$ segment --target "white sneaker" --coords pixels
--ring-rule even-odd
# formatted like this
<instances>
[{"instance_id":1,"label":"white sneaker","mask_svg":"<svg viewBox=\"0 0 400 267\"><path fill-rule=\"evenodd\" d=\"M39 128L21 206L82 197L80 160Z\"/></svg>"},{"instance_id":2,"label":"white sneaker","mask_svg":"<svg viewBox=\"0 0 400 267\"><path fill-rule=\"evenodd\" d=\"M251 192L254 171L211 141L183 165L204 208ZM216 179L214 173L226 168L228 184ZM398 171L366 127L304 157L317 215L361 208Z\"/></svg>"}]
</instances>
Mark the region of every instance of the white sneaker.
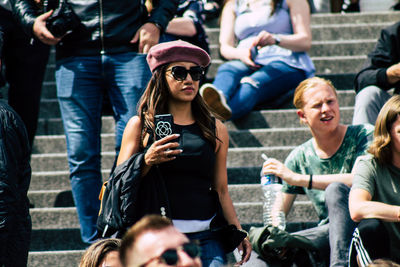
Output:
<instances>
[{"instance_id":1,"label":"white sneaker","mask_svg":"<svg viewBox=\"0 0 400 267\"><path fill-rule=\"evenodd\" d=\"M225 121L231 118L232 114L231 108L227 105L226 99L223 93L210 83L205 83L200 89L200 94L203 98L203 99L210 109L215 115Z\"/></svg>"}]
</instances>

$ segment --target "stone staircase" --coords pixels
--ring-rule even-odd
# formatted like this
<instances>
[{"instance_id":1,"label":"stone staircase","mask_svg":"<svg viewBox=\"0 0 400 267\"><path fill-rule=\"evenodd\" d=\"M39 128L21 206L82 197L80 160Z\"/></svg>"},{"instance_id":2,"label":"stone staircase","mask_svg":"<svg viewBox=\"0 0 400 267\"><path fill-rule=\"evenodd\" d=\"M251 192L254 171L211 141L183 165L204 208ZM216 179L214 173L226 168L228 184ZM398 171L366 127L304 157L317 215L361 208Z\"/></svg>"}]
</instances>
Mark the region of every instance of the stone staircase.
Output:
<instances>
[{"instance_id":1,"label":"stone staircase","mask_svg":"<svg viewBox=\"0 0 400 267\"><path fill-rule=\"evenodd\" d=\"M54 79L54 55L49 62L43 91L39 125L31 162L33 172L29 197L34 206L30 211L32 216L33 226L32 242L29 257L29 266L77 266L84 247L80 240L79 225L70 189L65 142L56 95ZM261 191L259 185L259 173L262 162L261 152L283 161L293 148L310 138L310 134L306 127L299 124L297 116L293 108L255 111L238 121L226 123L230 134L230 146L228 156L228 166L229 188L240 221L246 229L251 225L260 225L262 221ZM342 123L351 124L354 102L353 79L355 74L361 67L368 52L372 49L381 29L400 19L400 13L392 12L378 13L348 14L344 15L316 14L312 16L312 27L313 41L310 53L317 70L317 75L330 79L339 90L339 99L341 107ZM104 115L102 121L102 158L103 178L107 178L114 159L114 124L112 116ZM290 222L312 222L317 220L316 214L307 198L302 197L297 199L288 220ZM218 36L219 30L215 21L210 21L207 30L211 45L212 64L208 74L209 80L214 76L217 68L223 62L218 55Z\"/></svg>"}]
</instances>

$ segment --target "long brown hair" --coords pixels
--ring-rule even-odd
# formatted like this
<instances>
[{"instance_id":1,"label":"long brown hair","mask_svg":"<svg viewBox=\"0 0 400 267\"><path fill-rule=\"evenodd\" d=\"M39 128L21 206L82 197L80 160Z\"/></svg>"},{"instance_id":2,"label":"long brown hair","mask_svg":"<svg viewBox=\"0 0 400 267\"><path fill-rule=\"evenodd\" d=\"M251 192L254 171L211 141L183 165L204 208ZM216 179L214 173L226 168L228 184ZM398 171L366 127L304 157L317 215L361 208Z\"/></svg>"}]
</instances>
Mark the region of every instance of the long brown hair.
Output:
<instances>
[{"instance_id":1,"label":"long brown hair","mask_svg":"<svg viewBox=\"0 0 400 267\"><path fill-rule=\"evenodd\" d=\"M85 252L82 257L80 262L79 267L97 267L103 260L109 252L115 251L119 251L120 246L121 244L121 240L114 238L109 238L107 239L103 239L96 242L91 245Z\"/></svg>"},{"instance_id":2,"label":"long brown hair","mask_svg":"<svg viewBox=\"0 0 400 267\"><path fill-rule=\"evenodd\" d=\"M282 0L272 0L271 2L272 8L271 12L271 16L273 15L278 7L279 4L281 4Z\"/></svg>"},{"instance_id":3,"label":"long brown hair","mask_svg":"<svg viewBox=\"0 0 400 267\"><path fill-rule=\"evenodd\" d=\"M149 130L154 133L154 116L158 114L163 114L168 113L169 86L166 80L165 75L168 65L166 64L159 67L154 71L146 89L139 101L138 110L138 115L140 118L142 125L141 142L141 146L143 146L143 142L145 135ZM214 148L216 147L216 140L219 140L216 135L216 128L215 121L199 93L198 92L193 100L191 105L194 118L197 124L200 128L204 137L209 141L210 141Z\"/></svg>"},{"instance_id":4,"label":"long brown hair","mask_svg":"<svg viewBox=\"0 0 400 267\"><path fill-rule=\"evenodd\" d=\"M395 95L389 99L382 108L379 113L376 121L374 135L374 139L368 151L370 153L377 159L379 163L383 164L392 163L392 150L391 143L392 139L390 133L393 125L399 116L400 114L400 95Z\"/></svg>"}]
</instances>

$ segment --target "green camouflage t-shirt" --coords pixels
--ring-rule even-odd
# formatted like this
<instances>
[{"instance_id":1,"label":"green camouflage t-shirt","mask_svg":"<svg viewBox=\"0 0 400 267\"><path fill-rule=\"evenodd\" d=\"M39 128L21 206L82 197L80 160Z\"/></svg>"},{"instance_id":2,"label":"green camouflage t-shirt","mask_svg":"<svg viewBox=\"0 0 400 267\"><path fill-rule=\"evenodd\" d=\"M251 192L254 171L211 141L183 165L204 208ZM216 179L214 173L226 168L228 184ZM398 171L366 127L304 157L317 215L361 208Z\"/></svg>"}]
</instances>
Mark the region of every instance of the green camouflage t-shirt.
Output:
<instances>
[{"instance_id":1,"label":"green camouflage t-shirt","mask_svg":"<svg viewBox=\"0 0 400 267\"><path fill-rule=\"evenodd\" d=\"M285 164L288 168L297 173L318 175L323 174L328 174L351 173L352 169L357 157L365 154L372 140L374 127L368 123L363 125L352 125L348 126L345 136L341 145L336 153L331 158L325 159L321 159L316 153L311 139L294 149L288 156L285 161ZM313 204L321 221L327 219L328 213L325 204L325 200L324 191L315 189L308 190L307 188L289 185L285 183L282 190L286 193L295 194L307 194L310 200Z\"/></svg>"}]
</instances>

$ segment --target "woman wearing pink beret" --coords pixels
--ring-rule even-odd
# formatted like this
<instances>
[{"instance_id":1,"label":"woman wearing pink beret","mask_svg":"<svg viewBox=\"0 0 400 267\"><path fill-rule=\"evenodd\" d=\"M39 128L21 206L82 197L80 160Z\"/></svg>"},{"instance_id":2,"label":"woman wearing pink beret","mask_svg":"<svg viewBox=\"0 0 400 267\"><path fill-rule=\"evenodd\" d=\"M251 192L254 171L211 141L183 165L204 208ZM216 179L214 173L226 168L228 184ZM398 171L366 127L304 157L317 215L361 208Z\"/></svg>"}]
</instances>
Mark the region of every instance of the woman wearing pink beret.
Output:
<instances>
[{"instance_id":1,"label":"woman wearing pink beret","mask_svg":"<svg viewBox=\"0 0 400 267\"><path fill-rule=\"evenodd\" d=\"M140 151L145 151L141 172L143 179L152 168L158 168L163 176L168 197L172 220L175 227L185 234L192 240L200 240L202 266L222 266L226 264L226 257L222 242L211 228L218 214L215 196L212 192L217 192L219 202L222 208L222 215L228 224L232 224L241 230L228 190L226 165L229 140L227 130L222 122L212 117L199 93L199 80L204 76L204 68L210 64L210 57L203 49L183 41L179 40L159 44L151 48L147 56L147 60L152 73L152 77L138 105L138 116L132 117L125 129L117 165L121 164L134 154ZM251 248L249 241L245 237L237 247L242 253L242 258L239 264L247 261L250 256ZM161 118L162 127L158 127L158 115L167 115Z\"/></svg>"}]
</instances>

